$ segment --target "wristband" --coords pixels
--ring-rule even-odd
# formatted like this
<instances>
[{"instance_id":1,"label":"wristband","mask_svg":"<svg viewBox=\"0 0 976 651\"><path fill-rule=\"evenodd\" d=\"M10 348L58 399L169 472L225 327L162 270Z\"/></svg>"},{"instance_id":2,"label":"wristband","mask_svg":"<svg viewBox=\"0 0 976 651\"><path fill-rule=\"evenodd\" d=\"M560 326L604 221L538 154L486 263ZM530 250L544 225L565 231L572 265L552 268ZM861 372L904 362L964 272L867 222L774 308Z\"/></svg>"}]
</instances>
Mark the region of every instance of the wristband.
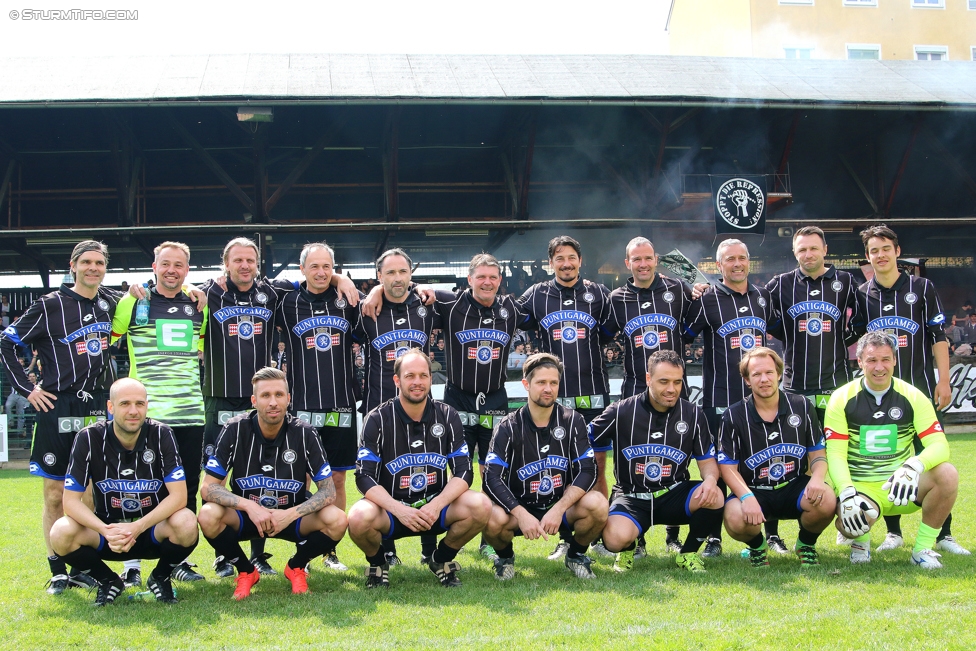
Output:
<instances>
[{"instance_id":1,"label":"wristband","mask_svg":"<svg viewBox=\"0 0 976 651\"><path fill-rule=\"evenodd\" d=\"M749 492L739 498L740 499L740 503L745 501L748 497L754 497L754 493L753 492Z\"/></svg>"}]
</instances>

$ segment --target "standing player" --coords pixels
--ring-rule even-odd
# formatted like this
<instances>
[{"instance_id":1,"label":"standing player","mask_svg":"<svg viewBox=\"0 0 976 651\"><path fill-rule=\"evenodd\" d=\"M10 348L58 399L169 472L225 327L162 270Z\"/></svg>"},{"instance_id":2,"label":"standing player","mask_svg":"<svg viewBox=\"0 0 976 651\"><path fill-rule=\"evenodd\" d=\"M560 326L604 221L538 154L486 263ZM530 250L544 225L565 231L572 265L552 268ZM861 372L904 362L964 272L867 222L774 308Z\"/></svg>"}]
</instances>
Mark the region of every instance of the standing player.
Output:
<instances>
[{"instance_id":1,"label":"standing player","mask_svg":"<svg viewBox=\"0 0 976 651\"><path fill-rule=\"evenodd\" d=\"M296 551L283 570L295 595L308 592L306 566L316 557L334 550L346 530L346 515L334 505L335 491L330 468L315 429L286 413L290 398L285 374L274 368L261 368L253 377L252 403L255 411L234 418L225 425L218 438L215 452L207 461L202 496L206 502L200 510L199 526L217 554L238 569L234 599L246 599L261 575L240 548L240 541L257 538L276 537L296 543ZM310 476L318 489L311 497L307 497L306 476ZM225 487L229 474L231 478L231 491Z\"/></svg>"},{"instance_id":2,"label":"standing player","mask_svg":"<svg viewBox=\"0 0 976 651\"><path fill-rule=\"evenodd\" d=\"M624 348L624 379L621 390L621 399L646 392L646 378L647 356L658 350L672 350L681 354L683 342L683 327L691 301L689 289L679 281L657 274L658 257L652 243L642 236L630 240L625 250L625 266L633 274L626 284L610 292L610 314L603 328L611 335L623 331L626 336ZM597 454L597 490L608 496L605 474L605 451ZM667 527L666 547L676 554L681 548L678 527ZM644 557L644 545L643 535L638 542L635 558ZM687 399L687 382L682 386L682 397Z\"/></svg>"},{"instance_id":3,"label":"standing player","mask_svg":"<svg viewBox=\"0 0 976 651\"><path fill-rule=\"evenodd\" d=\"M305 245L300 255L300 269L306 279L297 291L286 294L278 307L277 322L284 328L292 358L285 366L292 391L292 414L316 428L332 470L336 494L335 506L344 512L346 507L346 472L355 468L357 449L357 426L355 406L359 391L353 376L352 339L359 312L331 286L334 271L334 250L323 242ZM334 550L323 556L324 563L333 570L344 571L349 569L339 561Z\"/></svg>"},{"instance_id":4,"label":"standing player","mask_svg":"<svg viewBox=\"0 0 976 651\"><path fill-rule=\"evenodd\" d=\"M557 356L564 365L557 402L566 407L579 411L587 423L600 414L609 402L609 385L601 343L606 334L600 327L607 319L610 313L609 290L603 285L582 279L579 274L582 263L580 243L568 236L557 236L550 241L548 247L549 263L554 273L554 279L534 284L517 300L524 317L518 328L525 330L536 329L541 351ZM571 543L563 539L549 556L550 560L557 560L566 554Z\"/></svg>"},{"instance_id":5,"label":"standing player","mask_svg":"<svg viewBox=\"0 0 976 651\"><path fill-rule=\"evenodd\" d=\"M697 553L709 532L721 525L724 493L718 485L719 474L712 437L701 409L680 397L685 369L680 355L673 351L656 351L647 360L647 392L611 404L590 426L590 437L594 450L614 451L615 482L608 520L602 535L607 549L620 552L614 570L624 572L632 569L636 539L654 524L675 525L690 524L689 533L676 557L677 566L692 572L705 572L704 563ZM691 481L688 469L692 456L696 461L702 481Z\"/></svg>"},{"instance_id":6,"label":"standing player","mask_svg":"<svg viewBox=\"0 0 976 651\"><path fill-rule=\"evenodd\" d=\"M364 422L356 475L357 485L364 496L349 512L349 535L365 555L369 565L366 572L366 588L389 587L389 565L382 541L425 533L446 534L428 560L428 566L444 587L460 587L459 566L454 560L459 550L485 527L492 509L488 497L469 489L472 471L460 418L454 409L429 397L431 382L430 358L420 350L411 349L396 359L393 378L400 395L371 411ZM450 467L451 478L446 477Z\"/></svg>"},{"instance_id":7,"label":"standing player","mask_svg":"<svg viewBox=\"0 0 976 651\"><path fill-rule=\"evenodd\" d=\"M838 496L838 530L852 538L850 559L852 563L870 563L870 530L879 515L898 515L922 511L922 517L911 558L912 563L924 569L941 569L940 556L932 548L957 496L959 474L949 462L949 446L928 396L907 382L894 377L899 344L894 335L875 330L863 336L857 345L857 358L865 375L836 390L829 401L825 426L828 466L831 481ZM916 438L922 449L914 455Z\"/></svg>"},{"instance_id":8,"label":"standing player","mask_svg":"<svg viewBox=\"0 0 976 651\"><path fill-rule=\"evenodd\" d=\"M183 292L183 285L189 270L190 251L188 245L178 242L164 242L155 248L153 267L156 283L149 290L150 306L147 323L140 325L137 320L136 298L129 293L120 300L112 324L112 341L128 334L129 377L141 381L147 391L152 419L170 425L186 474L187 508L195 514L203 448L204 405L198 377L199 373L198 355L199 342L205 323L203 314L192 299ZM187 560L174 570L173 578L180 581L195 581L204 579ZM137 560L122 573L127 587L141 585L141 576Z\"/></svg>"},{"instance_id":9,"label":"standing player","mask_svg":"<svg viewBox=\"0 0 976 651\"><path fill-rule=\"evenodd\" d=\"M827 249L823 231L814 225L797 229L793 239L793 252L798 264L797 269L774 277L765 287L771 293L773 307L782 325L782 332L775 332L785 343L783 380L786 390L806 396L815 404L819 423L823 422L827 401L835 388L848 382L851 378L847 362L847 345L853 343L848 326L848 310L856 310L856 288L852 274L824 264ZM770 549L784 554L789 552L778 533L778 521L766 518L767 541Z\"/></svg>"},{"instance_id":10,"label":"standing player","mask_svg":"<svg viewBox=\"0 0 976 651\"><path fill-rule=\"evenodd\" d=\"M762 535L760 527L765 518L796 519L799 524L799 539L794 549L803 567L820 565L815 542L834 518L836 499L824 481L827 471L822 430L814 409L805 397L779 391L784 363L773 350L757 346L740 359L740 372L752 393L723 412L718 460L723 479L733 493L726 503L724 511L725 528L733 538L747 544L752 567L769 566L767 553L770 546Z\"/></svg>"},{"instance_id":11,"label":"standing player","mask_svg":"<svg viewBox=\"0 0 976 651\"><path fill-rule=\"evenodd\" d=\"M100 242L87 240L75 246L70 259L70 270L75 283L71 286L64 284L56 291L41 297L16 321L5 329L0 337L0 355L14 389L28 400L37 413L30 463L30 474L42 477L44 498L42 514L42 526L52 576L48 584L48 594L59 594L72 585L91 587L94 583L89 576L74 571L69 578L65 563L55 554L50 541L51 526L64 514L62 504L65 477L75 433L82 429L95 412L104 408L91 397L99 377L109 365L109 339L112 317L120 295L101 286L108 262L108 248ZM34 348L43 369L43 381L35 385L29 382L17 356L17 346Z\"/></svg>"},{"instance_id":12,"label":"standing player","mask_svg":"<svg viewBox=\"0 0 976 651\"><path fill-rule=\"evenodd\" d=\"M897 235L883 224L861 231L861 237L866 255L874 271L874 278L860 286L857 293L858 311L852 326L857 336L867 332L881 331L895 336L898 345L895 372L898 378L909 383L933 400L937 410L945 409L951 402L948 343L945 333L945 316L935 286L925 278L911 276L898 270L897 260L901 253ZM936 548L950 553L968 555L969 551L957 543L951 534L951 513L939 534ZM889 532L878 551L897 548L903 544L899 514L884 518ZM937 383L934 374L935 368L940 376Z\"/></svg>"},{"instance_id":13,"label":"standing player","mask_svg":"<svg viewBox=\"0 0 976 651\"><path fill-rule=\"evenodd\" d=\"M554 355L539 353L529 357L523 367L523 384L528 394L528 404L501 421L492 440L486 463L485 491L496 503L483 536L498 552L494 564L496 578L504 581L515 577L512 539L520 534L531 540L565 531L571 543L564 563L578 578L588 579L596 577L590 568L591 559L584 555L589 546L600 534L606 522L608 505L605 497L597 492L588 492L595 484L595 464L582 417L573 411L555 403L562 370L562 363Z\"/></svg>"},{"instance_id":14,"label":"standing player","mask_svg":"<svg viewBox=\"0 0 976 651\"><path fill-rule=\"evenodd\" d=\"M717 434L721 415L727 408L744 397L748 390L738 370L738 364L743 354L763 343L767 331L773 326L773 310L769 291L749 283L750 260L747 246L737 239L727 239L719 244L715 259L722 276L721 282L695 300L689 311L687 332L692 338L702 333L704 341L703 387L703 408L710 430ZM721 556L721 523L708 539L703 557Z\"/></svg>"},{"instance_id":15,"label":"standing player","mask_svg":"<svg viewBox=\"0 0 976 651\"><path fill-rule=\"evenodd\" d=\"M95 606L111 604L127 586L103 561L159 557L159 562L147 581L147 586L159 602L177 603L170 578L176 568L196 547L198 536L195 518L188 509L184 474L172 432L165 424L146 418L148 404L146 388L136 380L127 378L118 381L111 387L108 408L114 419L110 422L100 421L82 430L75 439L65 480L64 506L65 516L57 521L51 531L51 541L57 553L73 566L89 573L98 583ZM91 484L94 509L85 504L81 498Z\"/></svg>"}]
</instances>

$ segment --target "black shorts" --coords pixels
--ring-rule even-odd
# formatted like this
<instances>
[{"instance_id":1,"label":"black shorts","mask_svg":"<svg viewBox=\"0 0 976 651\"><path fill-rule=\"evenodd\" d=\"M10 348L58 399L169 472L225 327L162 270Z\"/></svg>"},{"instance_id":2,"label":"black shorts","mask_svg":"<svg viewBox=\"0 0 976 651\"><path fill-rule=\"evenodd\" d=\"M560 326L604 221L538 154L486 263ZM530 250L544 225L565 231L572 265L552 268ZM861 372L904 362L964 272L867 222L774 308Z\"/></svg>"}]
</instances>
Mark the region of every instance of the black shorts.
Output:
<instances>
[{"instance_id":1,"label":"black shorts","mask_svg":"<svg viewBox=\"0 0 976 651\"><path fill-rule=\"evenodd\" d=\"M213 454L216 440L225 423L235 416L250 411L252 407L250 397L205 397L204 402L205 406L204 455L208 457Z\"/></svg>"},{"instance_id":2,"label":"black shorts","mask_svg":"<svg viewBox=\"0 0 976 651\"><path fill-rule=\"evenodd\" d=\"M184 467L187 493L187 508L196 514L197 496L200 484L200 476L203 464L203 448L204 426L200 425L172 427L178 453Z\"/></svg>"},{"instance_id":3,"label":"black shorts","mask_svg":"<svg viewBox=\"0 0 976 651\"><path fill-rule=\"evenodd\" d=\"M527 510L531 515L541 522L542 518L546 515L548 509L544 509L532 506L528 506L524 505L520 505ZM564 512L559 530L559 534L564 534L571 535L573 532ZM522 536L523 532L517 528L514 533L515 536Z\"/></svg>"},{"instance_id":4,"label":"black shorts","mask_svg":"<svg viewBox=\"0 0 976 651\"><path fill-rule=\"evenodd\" d=\"M806 487L810 479L808 475L803 474L789 482L786 486L773 490L767 490L755 487L749 487L758 501L764 516L767 520L798 520L804 512L800 505ZM734 493L731 497L736 499Z\"/></svg>"},{"instance_id":5,"label":"black shorts","mask_svg":"<svg viewBox=\"0 0 976 651\"><path fill-rule=\"evenodd\" d=\"M479 396L466 393L451 384L446 384L443 401L458 411L463 425L465 440L468 446L470 458L474 461L476 457L479 464L483 466L495 427L508 412L508 402L507 391L503 388L487 394L483 394L483 400L479 401Z\"/></svg>"},{"instance_id":6,"label":"black shorts","mask_svg":"<svg viewBox=\"0 0 976 651\"><path fill-rule=\"evenodd\" d=\"M155 525L138 536L135 543L127 552L119 553L112 551L109 546L106 539L100 535L99 538L99 545L96 550L100 558L104 560L115 560L122 561L136 559L156 559L160 557L159 543L154 536Z\"/></svg>"},{"instance_id":7,"label":"black shorts","mask_svg":"<svg viewBox=\"0 0 976 651\"><path fill-rule=\"evenodd\" d=\"M238 540L253 540L261 537L259 532L256 526L245 512L241 511L237 511L239 519ZM286 528L274 536L265 536L265 538L271 538L287 540L296 543L304 539L300 532L300 527L302 519L301 517Z\"/></svg>"},{"instance_id":8,"label":"black shorts","mask_svg":"<svg viewBox=\"0 0 976 651\"><path fill-rule=\"evenodd\" d=\"M55 407L47 412L37 411L35 421L35 429L29 468L30 474L58 481L64 481L69 462L72 445L77 432L99 419L103 420L106 407L104 402L99 406L94 398L84 401L74 393L55 393L57 399L52 401Z\"/></svg>"},{"instance_id":9,"label":"black shorts","mask_svg":"<svg viewBox=\"0 0 976 651\"><path fill-rule=\"evenodd\" d=\"M383 535L383 540L396 540L401 538L419 536L431 535L435 536L446 533L448 529L446 522L446 514L450 504L442 509L440 516L433 526L427 531L414 532L402 523L391 513L387 512L390 522L390 528L388 532Z\"/></svg>"},{"instance_id":10,"label":"black shorts","mask_svg":"<svg viewBox=\"0 0 976 651\"><path fill-rule=\"evenodd\" d=\"M640 534L644 534L654 525L685 525L690 523L691 514L690 505L691 496L701 483L700 481L686 481L676 485L668 492L655 498L647 499L617 495L610 506L609 516L621 516L630 519L637 527Z\"/></svg>"},{"instance_id":11,"label":"black shorts","mask_svg":"<svg viewBox=\"0 0 976 651\"><path fill-rule=\"evenodd\" d=\"M341 408L324 408L306 411L292 410L295 417L314 426L318 433L324 449L328 463L333 471L347 471L355 469L358 450L357 419L358 414L353 406Z\"/></svg>"}]
</instances>

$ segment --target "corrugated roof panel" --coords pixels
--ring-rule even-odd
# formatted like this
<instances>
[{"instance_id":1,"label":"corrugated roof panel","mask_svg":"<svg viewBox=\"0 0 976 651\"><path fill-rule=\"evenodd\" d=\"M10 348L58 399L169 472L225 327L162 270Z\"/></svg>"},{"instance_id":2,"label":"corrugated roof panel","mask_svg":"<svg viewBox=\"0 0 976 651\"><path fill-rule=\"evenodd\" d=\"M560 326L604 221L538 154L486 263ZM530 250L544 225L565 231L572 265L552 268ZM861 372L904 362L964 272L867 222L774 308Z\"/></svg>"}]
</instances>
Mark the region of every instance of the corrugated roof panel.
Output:
<instances>
[{"instance_id":1,"label":"corrugated roof panel","mask_svg":"<svg viewBox=\"0 0 976 651\"><path fill-rule=\"evenodd\" d=\"M407 55L369 55L369 66L372 77L375 95L379 97L414 97L418 95L418 91Z\"/></svg>"},{"instance_id":2,"label":"corrugated roof panel","mask_svg":"<svg viewBox=\"0 0 976 651\"><path fill-rule=\"evenodd\" d=\"M370 71L369 58L365 55L347 55L339 54L330 56L331 79L332 85L332 97L375 97L376 93Z\"/></svg>"},{"instance_id":3,"label":"corrugated roof panel","mask_svg":"<svg viewBox=\"0 0 976 651\"><path fill-rule=\"evenodd\" d=\"M524 56L522 60L535 79L540 83L545 94L550 95L585 98L587 94L585 87L576 79L574 74L570 71L561 57L535 56Z\"/></svg>"},{"instance_id":4,"label":"corrugated roof panel","mask_svg":"<svg viewBox=\"0 0 976 651\"><path fill-rule=\"evenodd\" d=\"M199 91L202 96L239 96L244 94L249 59L247 55L210 56L200 86Z\"/></svg>"},{"instance_id":5,"label":"corrugated roof panel","mask_svg":"<svg viewBox=\"0 0 976 651\"><path fill-rule=\"evenodd\" d=\"M545 89L526 64L522 56L505 56L486 57L487 62L504 93L506 97L542 97L547 96Z\"/></svg>"},{"instance_id":6,"label":"corrugated roof panel","mask_svg":"<svg viewBox=\"0 0 976 651\"><path fill-rule=\"evenodd\" d=\"M567 69L583 88L584 96L595 97L623 97L627 95L626 90L618 83L604 66L597 56L563 56L562 60Z\"/></svg>"},{"instance_id":7,"label":"corrugated roof panel","mask_svg":"<svg viewBox=\"0 0 976 651\"><path fill-rule=\"evenodd\" d=\"M462 95L461 87L455 78L449 57L445 55L410 55L408 58L411 71L415 81L417 94L428 97L456 97Z\"/></svg>"},{"instance_id":8,"label":"corrugated roof panel","mask_svg":"<svg viewBox=\"0 0 976 651\"><path fill-rule=\"evenodd\" d=\"M505 98L505 93L488 62L489 57L474 55L451 55L449 59L454 78L458 84L463 97L472 98Z\"/></svg>"}]
</instances>

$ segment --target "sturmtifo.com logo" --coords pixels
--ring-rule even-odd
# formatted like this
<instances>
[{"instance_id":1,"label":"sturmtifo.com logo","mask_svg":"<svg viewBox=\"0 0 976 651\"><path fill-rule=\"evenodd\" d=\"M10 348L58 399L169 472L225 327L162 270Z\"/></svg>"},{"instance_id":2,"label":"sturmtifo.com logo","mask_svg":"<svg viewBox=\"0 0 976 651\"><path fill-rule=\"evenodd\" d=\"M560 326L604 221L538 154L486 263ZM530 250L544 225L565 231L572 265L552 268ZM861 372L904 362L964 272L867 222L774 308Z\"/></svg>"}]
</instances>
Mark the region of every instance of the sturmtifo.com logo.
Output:
<instances>
[{"instance_id":1,"label":"sturmtifo.com logo","mask_svg":"<svg viewBox=\"0 0 976 651\"><path fill-rule=\"evenodd\" d=\"M765 207L764 195L760 187L755 183L747 179L739 178L734 178L725 182L719 187L716 198L716 207L723 220L731 226L744 230L755 227L762 217Z\"/></svg>"}]
</instances>

